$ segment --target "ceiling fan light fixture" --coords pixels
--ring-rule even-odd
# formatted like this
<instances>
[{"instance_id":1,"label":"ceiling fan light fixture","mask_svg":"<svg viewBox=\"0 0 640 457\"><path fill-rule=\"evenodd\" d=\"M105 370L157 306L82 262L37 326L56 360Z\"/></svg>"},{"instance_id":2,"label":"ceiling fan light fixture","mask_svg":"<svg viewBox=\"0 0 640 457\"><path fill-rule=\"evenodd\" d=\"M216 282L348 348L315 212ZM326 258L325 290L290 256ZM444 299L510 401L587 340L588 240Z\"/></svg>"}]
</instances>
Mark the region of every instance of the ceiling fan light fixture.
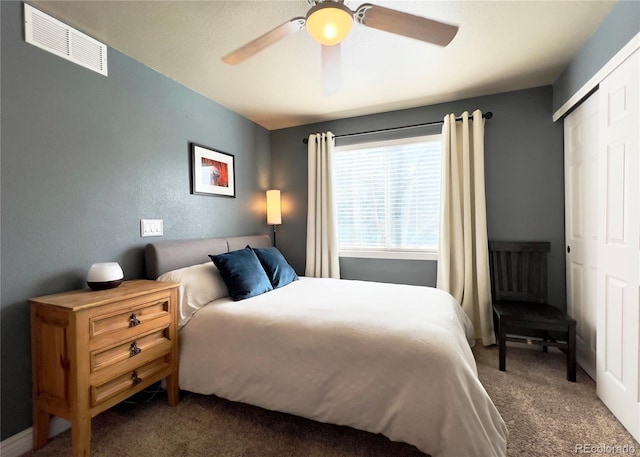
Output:
<instances>
[{"instance_id":1,"label":"ceiling fan light fixture","mask_svg":"<svg viewBox=\"0 0 640 457\"><path fill-rule=\"evenodd\" d=\"M309 10L306 19L306 27L309 34L320 44L329 46L339 44L350 32L353 26L353 15L352 11L341 3L328 0L317 4Z\"/></svg>"}]
</instances>

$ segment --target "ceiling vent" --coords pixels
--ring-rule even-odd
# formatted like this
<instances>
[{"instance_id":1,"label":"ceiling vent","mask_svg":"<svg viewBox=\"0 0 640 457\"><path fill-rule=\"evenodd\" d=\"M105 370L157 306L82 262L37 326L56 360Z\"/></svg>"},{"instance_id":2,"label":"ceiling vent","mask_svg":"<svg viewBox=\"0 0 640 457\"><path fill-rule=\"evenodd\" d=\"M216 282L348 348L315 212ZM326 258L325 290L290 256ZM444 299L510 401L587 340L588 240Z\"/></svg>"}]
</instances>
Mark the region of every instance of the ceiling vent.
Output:
<instances>
[{"instance_id":1,"label":"ceiling vent","mask_svg":"<svg viewBox=\"0 0 640 457\"><path fill-rule=\"evenodd\" d=\"M25 3L25 38L27 42L77 64L106 76L108 75L107 66L107 46L42 12Z\"/></svg>"}]
</instances>

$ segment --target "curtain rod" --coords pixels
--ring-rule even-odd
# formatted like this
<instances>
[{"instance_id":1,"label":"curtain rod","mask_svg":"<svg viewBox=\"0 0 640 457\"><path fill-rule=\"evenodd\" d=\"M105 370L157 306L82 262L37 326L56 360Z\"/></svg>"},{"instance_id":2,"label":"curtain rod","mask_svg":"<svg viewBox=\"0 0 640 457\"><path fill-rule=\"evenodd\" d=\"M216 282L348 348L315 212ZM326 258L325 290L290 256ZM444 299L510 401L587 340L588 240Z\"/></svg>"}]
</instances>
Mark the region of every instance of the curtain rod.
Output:
<instances>
[{"instance_id":1,"label":"curtain rod","mask_svg":"<svg viewBox=\"0 0 640 457\"><path fill-rule=\"evenodd\" d=\"M378 133L397 130L413 128L436 125L443 124L444 120L435 121L424 123L382 129L360 132L351 133L339 135L335 135L334 138L339 138L372 134L374 133ZM486 119L490 119L493 117L493 113L489 111L483 114L482 117ZM303 141L304 144L308 144L308 138L304 138ZM463 119L459 116L455 121L460 121Z\"/></svg>"}]
</instances>

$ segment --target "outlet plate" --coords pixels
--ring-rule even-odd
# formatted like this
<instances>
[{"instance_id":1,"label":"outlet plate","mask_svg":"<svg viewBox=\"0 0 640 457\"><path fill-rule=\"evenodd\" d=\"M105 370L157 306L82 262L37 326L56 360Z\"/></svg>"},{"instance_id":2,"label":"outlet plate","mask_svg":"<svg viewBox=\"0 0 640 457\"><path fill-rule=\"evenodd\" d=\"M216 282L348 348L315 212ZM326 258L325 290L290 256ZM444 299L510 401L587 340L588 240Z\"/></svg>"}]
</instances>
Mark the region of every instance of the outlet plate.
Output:
<instances>
[{"instance_id":1,"label":"outlet plate","mask_svg":"<svg viewBox=\"0 0 640 457\"><path fill-rule=\"evenodd\" d=\"M163 219L140 219L140 231L141 237L163 236Z\"/></svg>"}]
</instances>

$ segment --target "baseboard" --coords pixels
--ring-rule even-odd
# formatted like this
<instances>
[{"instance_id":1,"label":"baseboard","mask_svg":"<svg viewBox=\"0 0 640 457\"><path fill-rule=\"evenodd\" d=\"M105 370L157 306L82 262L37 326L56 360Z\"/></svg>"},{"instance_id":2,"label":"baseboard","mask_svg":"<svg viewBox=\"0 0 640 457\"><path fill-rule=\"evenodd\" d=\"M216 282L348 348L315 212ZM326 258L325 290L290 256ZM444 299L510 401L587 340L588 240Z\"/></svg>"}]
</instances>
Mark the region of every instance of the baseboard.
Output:
<instances>
[{"instance_id":1,"label":"baseboard","mask_svg":"<svg viewBox=\"0 0 640 457\"><path fill-rule=\"evenodd\" d=\"M10 437L0 443L0 454L4 457L17 457L22 455L32 449L32 428L29 428Z\"/></svg>"},{"instance_id":2,"label":"baseboard","mask_svg":"<svg viewBox=\"0 0 640 457\"><path fill-rule=\"evenodd\" d=\"M517 342L507 341L505 346L510 347L528 349L542 351L542 346L529 343L525 343ZM555 347L548 347L549 351L561 353L559 349ZM482 340L478 338L476 340L476 344L482 345ZM497 348L497 342L496 345Z\"/></svg>"},{"instance_id":3,"label":"baseboard","mask_svg":"<svg viewBox=\"0 0 640 457\"><path fill-rule=\"evenodd\" d=\"M512 347L517 348L534 350L542 352L542 346L540 345L530 343L518 342L507 341L506 344L507 347ZM554 352L561 353L560 349L553 347L548 347L548 352Z\"/></svg>"},{"instance_id":4,"label":"baseboard","mask_svg":"<svg viewBox=\"0 0 640 457\"><path fill-rule=\"evenodd\" d=\"M18 457L32 450L33 446L33 430L31 427L10 437L0 442L0 454L3 457ZM54 416L50 422L49 433L49 438L57 435L65 431L70 428L70 423L64 419Z\"/></svg>"}]
</instances>

